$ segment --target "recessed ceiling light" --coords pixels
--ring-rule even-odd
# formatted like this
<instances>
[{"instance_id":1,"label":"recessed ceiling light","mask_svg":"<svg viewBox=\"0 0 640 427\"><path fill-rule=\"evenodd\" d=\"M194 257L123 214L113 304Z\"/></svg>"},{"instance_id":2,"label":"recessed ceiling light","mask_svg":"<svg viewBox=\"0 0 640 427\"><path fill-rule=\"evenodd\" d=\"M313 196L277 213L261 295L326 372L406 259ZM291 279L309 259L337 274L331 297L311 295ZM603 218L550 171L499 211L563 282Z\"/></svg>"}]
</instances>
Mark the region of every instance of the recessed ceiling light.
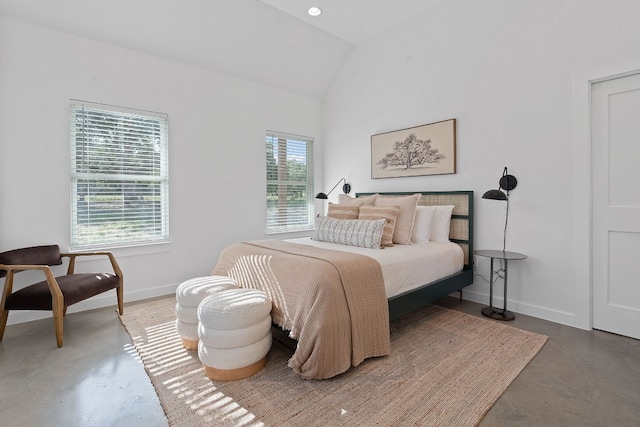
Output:
<instances>
[{"instance_id":1,"label":"recessed ceiling light","mask_svg":"<svg viewBox=\"0 0 640 427\"><path fill-rule=\"evenodd\" d=\"M314 6L308 9L308 13L309 15L314 17L319 16L322 12L323 11L319 8Z\"/></svg>"}]
</instances>

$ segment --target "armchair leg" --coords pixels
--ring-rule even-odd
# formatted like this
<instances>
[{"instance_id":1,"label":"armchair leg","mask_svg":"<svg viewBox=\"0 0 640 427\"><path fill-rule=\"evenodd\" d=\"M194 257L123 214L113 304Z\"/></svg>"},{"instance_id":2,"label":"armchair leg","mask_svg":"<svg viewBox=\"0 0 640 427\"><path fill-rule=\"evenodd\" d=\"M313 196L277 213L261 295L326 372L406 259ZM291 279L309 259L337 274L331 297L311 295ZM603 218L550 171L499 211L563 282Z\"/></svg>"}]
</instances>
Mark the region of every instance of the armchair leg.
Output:
<instances>
[{"instance_id":1,"label":"armchair leg","mask_svg":"<svg viewBox=\"0 0 640 427\"><path fill-rule=\"evenodd\" d=\"M11 296L13 286L13 282L15 271L11 270L7 273L5 280L4 286L0 298L0 341L2 341L6 327L9 311L5 309L6 305L6 300L10 294Z\"/></svg>"},{"instance_id":2,"label":"armchair leg","mask_svg":"<svg viewBox=\"0 0 640 427\"><path fill-rule=\"evenodd\" d=\"M2 341L6 327L7 322L8 318L9 310L3 310L0 314L0 341Z\"/></svg>"},{"instance_id":3,"label":"armchair leg","mask_svg":"<svg viewBox=\"0 0 640 427\"><path fill-rule=\"evenodd\" d=\"M57 344L58 348L63 346L63 325L64 317L63 315L54 313L54 317L55 331Z\"/></svg>"},{"instance_id":4,"label":"armchair leg","mask_svg":"<svg viewBox=\"0 0 640 427\"><path fill-rule=\"evenodd\" d=\"M54 320L56 339L58 347L62 347L63 343L63 328L64 316L66 312L66 307L64 303L64 299L62 293L58 295L54 295L52 299L52 309Z\"/></svg>"},{"instance_id":5,"label":"armchair leg","mask_svg":"<svg viewBox=\"0 0 640 427\"><path fill-rule=\"evenodd\" d=\"M122 315L123 313L123 288L122 281L119 286L116 290L117 294L118 308L119 314Z\"/></svg>"}]
</instances>

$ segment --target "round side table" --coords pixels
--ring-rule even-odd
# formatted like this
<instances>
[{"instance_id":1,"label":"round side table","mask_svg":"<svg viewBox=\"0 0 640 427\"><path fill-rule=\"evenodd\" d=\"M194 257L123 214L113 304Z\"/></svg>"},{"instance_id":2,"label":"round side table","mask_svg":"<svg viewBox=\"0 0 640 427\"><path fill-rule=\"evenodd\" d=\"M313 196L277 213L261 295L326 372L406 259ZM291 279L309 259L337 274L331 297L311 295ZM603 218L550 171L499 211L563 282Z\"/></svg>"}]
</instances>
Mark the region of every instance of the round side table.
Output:
<instances>
[{"instance_id":1,"label":"round side table","mask_svg":"<svg viewBox=\"0 0 640 427\"><path fill-rule=\"evenodd\" d=\"M515 316L513 312L507 310L507 291L508 261L511 260L522 260L527 258L527 256L521 253L498 250L474 250L474 255L490 258L490 299L489 306L481 309L482 314L493 319L507 321L514 320ZM504 304L502 309L493 306L494 264L494 259L503 260L504 262Z\"/></svg>"}]
</instances>

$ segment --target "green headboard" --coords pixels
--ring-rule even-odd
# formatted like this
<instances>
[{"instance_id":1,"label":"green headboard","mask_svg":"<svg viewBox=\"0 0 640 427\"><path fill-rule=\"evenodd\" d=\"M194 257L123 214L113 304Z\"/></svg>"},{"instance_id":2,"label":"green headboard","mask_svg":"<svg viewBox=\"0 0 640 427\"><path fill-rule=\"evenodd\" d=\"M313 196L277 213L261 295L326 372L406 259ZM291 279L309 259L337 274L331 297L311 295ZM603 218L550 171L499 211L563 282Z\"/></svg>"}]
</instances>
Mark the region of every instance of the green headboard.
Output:
<instances>
[{"instance_id":1,"label":"green headboard","mask_svg":"<svg viewBox=\"0 0 640 427\"><path fill-rule=\"evenodd\" d=\"M418 201L418 205L432 206L435 205L454 205L450 229L450 240L460 245L464 251L465 268L470 268L473 251L474 195L473 191L422 191L418 192L381 192L376 194L387 196L403 196L418 193L423 195ZM356 197L372 195L377 193L356 193Z\"/></svg>"}]
</instances>

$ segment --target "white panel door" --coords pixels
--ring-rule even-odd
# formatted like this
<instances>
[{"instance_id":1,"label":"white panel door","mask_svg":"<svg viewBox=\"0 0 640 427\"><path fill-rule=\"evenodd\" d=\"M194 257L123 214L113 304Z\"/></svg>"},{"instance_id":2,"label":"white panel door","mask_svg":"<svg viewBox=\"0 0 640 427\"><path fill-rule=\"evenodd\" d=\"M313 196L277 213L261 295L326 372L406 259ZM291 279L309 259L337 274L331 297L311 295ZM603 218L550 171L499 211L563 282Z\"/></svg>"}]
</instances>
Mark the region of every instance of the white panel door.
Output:
<instances>
[{"instance_id":1,"label":"white panel door","mask_svg":"<svg viewBox=\"0 0 640 427\"><path fill-rule=\"evenodd\" d=\"M618 334L640 339L640 235L640 73L632 76L597 83L592 86L592 179L593 293L593 327Z\"/></svg>"}]
</instances>

